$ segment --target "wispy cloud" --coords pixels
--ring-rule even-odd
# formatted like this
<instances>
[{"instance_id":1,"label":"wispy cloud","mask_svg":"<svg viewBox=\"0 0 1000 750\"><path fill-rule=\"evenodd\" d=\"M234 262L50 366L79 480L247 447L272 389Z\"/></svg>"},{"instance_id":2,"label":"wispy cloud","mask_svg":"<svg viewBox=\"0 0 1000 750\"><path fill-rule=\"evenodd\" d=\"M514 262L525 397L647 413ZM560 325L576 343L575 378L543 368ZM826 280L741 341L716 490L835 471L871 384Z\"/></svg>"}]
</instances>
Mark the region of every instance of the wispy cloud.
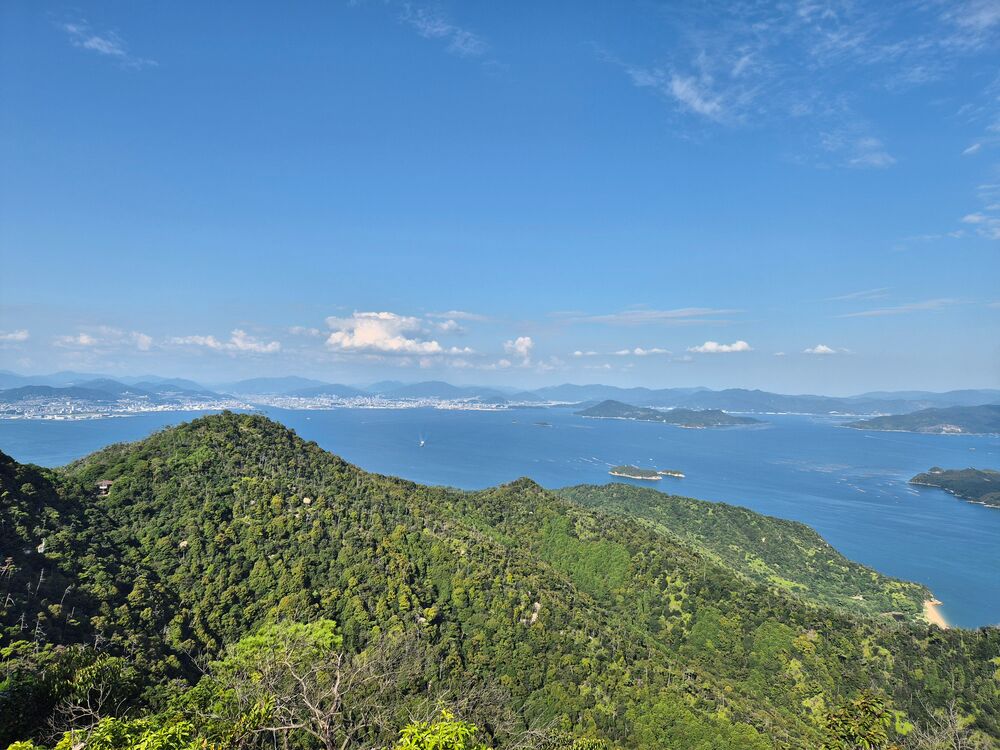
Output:
<instances>
[{"instance_id":1,"label":"wispy cloud","mask_svg":"<svg viewBox=\"0 0 1000 750\"><path fill-rule=\"evenodd\" d=\"M977 142L972 144L962 151L962 156L968 156L976 154L980 152L983 144L981 142Z\"/></svg>"},{"instance_id":2,"label":"wispy cloud","mask_svg":"<svg viewBox=\"0 0 1000 750\"><path fill-rule=\"evenodd\" d=\"M236 329L231 332L230 339L223 341L212 335L192 335L169 338L169 343L178 346L189 346L200 347L219 352L258 354L272 354L281 351L281 343L277 341L262 341L250 335L241 329Z\"/></svg>"},{"instance_id":3,"label":"wispy cloud","mask_svg":"<svg viewBox=\"0 0 1000 750\"><path fill-rule=\"evenodd\" d=\"M851 0L764 2L717 2L660 4L649 22L662 28L663 41L658 59L621 61L614 51L602 51L603 59L621 68L631 85L656 93L668 102L681 126L780 126L783 137L803 140L811 154L792 157L797 162L858 168L888 168L897 161L892 149L863 116L864 90L880 89L888 94L942 80L954 74L961 60L995 50L1000 23L997 0L971 0L952 2L857 3Z\"/></svg>"},{"instance_id":4,"label":"wispy cloud","mask_svg":"<svg viewBox=\"0 0 1000 750\"><path fill-rule=\"evenodd\" d=\"M836 316L842 318L871 317L902 315L917 312L939 310L959 303L958 300L946 298L939 298L929 300L904 304L895 306L890 306L843 314Z\"/></svg>"},{"instance_id":5,"label":"wispy cloud","mask_svg":"<svg viewBox=\"0 0 1000 750\"><path fill-rule=\"evenodd\" d=\"M820 137L820 142L824 150L833 156L838 165L854 168L865 169L873 168L878 169L889 167L896 163L896 159L889 153L880 139L870 135L858 134L855 128L822 133Z\"/></svg>"},{"instance_id":6,"label":"wispy cloud","mask_svg":"<svg viewBox=\"0 0 1000 750\"><path fill-rule=\"evenodd\" d=\"M1000 217L997 213L998 206L992 204L988 207L991 209L991 213L985 213L981 211L974 212L966 215L960 219L963 224L971 225L979 236L989 239L995 240L1000 239Z\"/></svg>"},{"instance_id":7,"label":"wispy cloud","mask_svg":"<svg viewBox=\"0 0 1000 750\"><path fill-rule=\"evenodd\" d=\"M426 317L436 319L451 319L455 320L483 322L489 320L488 316L472 312L460 310L451 310L442 312L434 312L426 313Z\"/></svg>"},{"instance_id":8,"label":"wispy cloud","mask_svg":"<svg viewBox=\"0 0 1000 750\"><path fill-rule=\"evenodd\" d=\"M141 351L150 351L155 343L152 337L140 331L130 331L108 326L99 326L74 334L58 335L52 340L55 345L62 348L79 349L98 349L102 351L108 351L116 349L131 348Z\"/></svg>"},{"instance_id":9,"label":"wispy cloud","mask_svg":"<svg viewBox=\"0 0 1000 750\"><path fill-rule=\"evenodd\" d=\"M125 42L116 31L96 31L84 20L77 20L61 24L61 28L67 35L72 45L78 48L115 60L123 67L134 69L139 69L155 66L159 64L154 60L137 56L130 53Z\"/></svg>"},{"instance_id":10,"label":"wispy cloud","mask_svg":"<svg viewBox=\"0 0 1000 750\"><path fill-rule=\"evenodd\" d=\"M489 51L489 44L478 34L454 23L439 10L416 6L410 3L403 3L400 19L412 28L421 36L428 39L441 41L445 43L447 51L462 57L481 57Z\"/></svg>"},{"instance_id":11,"label":"wispy cloud","mask_svg":"<svg viewBox=\"0 0 1000 750\"><path fill-rule=\"evenodd\" d=\"M826 298L826 301L846 301L863 300L878 299L887 297L890 290L889 286L871 289L858 291L832 297Z\"/></svg>"},{"instance_id":12,"label":"wispy cloud","mask_svg":"<svg viewBox=\"0 0 1000 750\"><path fill-rule=\"evenodd\" d=\"M703 307L690 307L665 310L639 308L606 314L587 314L575 313L557 314L565 321L575 323L591 323L621 325L689 325L701 323L724 323L729 321L719 319L719 316L729 315L741 312L741 310Z\"/></svg>"},{"instance_id":13,"label":"wispy cloud","mask_svg":"<svg viewBox=\"0 0 1000 750\"><path fill-rule=\"evenodd\" d=\"M687 351L696 353L713 354L730 353L747 352L752 351L752 347L745 340L739 340L729 344L725 344L710 340L700 345L689 347Z\"/></svg>"}]
</instances>

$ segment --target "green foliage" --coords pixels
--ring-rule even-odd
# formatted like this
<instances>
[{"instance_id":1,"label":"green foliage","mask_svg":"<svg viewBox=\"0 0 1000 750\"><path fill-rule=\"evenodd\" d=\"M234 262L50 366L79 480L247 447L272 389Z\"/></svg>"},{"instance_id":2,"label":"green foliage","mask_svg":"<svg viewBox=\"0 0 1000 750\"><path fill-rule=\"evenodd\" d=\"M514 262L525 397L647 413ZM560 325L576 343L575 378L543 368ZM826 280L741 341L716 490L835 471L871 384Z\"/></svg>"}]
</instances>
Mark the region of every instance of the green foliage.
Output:
<instances>
[{"instance_id":1,"label":"green foliage","mask_svg":"<svg viewBox=\"0 0 1000 750\"><path fill-rule=\"evenodd\" d=\"M823 750L880 750L889 747L890 733L893 723L893 714L881 698L863 693L842 707L827 714L824 719L824 726L827 736Z\"/></svg>"},{"instance_id":2,"label":"green foliage","mask_svg":"<svg viewBox=\"0 0 1000 750\"><path fill-rule=\"evenodd\" d=\"M845 560L807 528L724 506L623 490L620 485L552 493L527 480L472 494L364 473L260 416L222 414L168 430L134 445L114 446L54 473L0 458L0 560L12 559L0 587L0 693L0 747L15 740L44 739L50 719L113 742L207 743L206 747L274 747L278 715L295 718L294 750L321 746L316 718L336 708L326 691L339 668L394 677L354 691L337 718L345 732L361 726L367 706L379 705L378 719L346 738L345 748L391 746L404 726L440 701L482 732L466 741L507 748L536 727L621 748L820 747L828 710L871 692L902 721L924 727L942 707L954 704L975 732L1000 738L1000 694L995 676L1000 631L935 630L872 615L849 597L860 591L875 613L892 608L908 613L925 589L885 578ZM327 701L309 716L287 694L303 674ZM98 706L96 718L66 720L80 702ZM91 491L99 479L114 480L107 498Z\"/></svg>"},{"instance_id":3,"label":"green foliage","mask_svg":"<svg viewBox=\"0 0 1000 750\"><path fill-rule=\"evenodd\" d=\"M473 737L478 731L477 727L471 723L458 720L447 710L443 710L439 719L432 722L413 722L402 729L399 740L394 746L394 750L488 750L487 746L473 742Z\"/></svg>"},{"instance_id":4,"label":"green foliage","mask_svg":"<svg viewBox=\"0 0 1000 750\"><path fill-rule=\"evenodd\" d=\"M558 495L583 506L643 520L663 535L691 544L716 561L763 585L780 588L814 602L850 611L875 615L890 612L899 612L915 623L922 622L922 602L931 596L925 586L887 577L844 557L813 530L803 524L758 514L741 507L664 494L656 490L624 484L611 484L603 486L578 486L559 490Z\"/></svg>"}]
</instances>

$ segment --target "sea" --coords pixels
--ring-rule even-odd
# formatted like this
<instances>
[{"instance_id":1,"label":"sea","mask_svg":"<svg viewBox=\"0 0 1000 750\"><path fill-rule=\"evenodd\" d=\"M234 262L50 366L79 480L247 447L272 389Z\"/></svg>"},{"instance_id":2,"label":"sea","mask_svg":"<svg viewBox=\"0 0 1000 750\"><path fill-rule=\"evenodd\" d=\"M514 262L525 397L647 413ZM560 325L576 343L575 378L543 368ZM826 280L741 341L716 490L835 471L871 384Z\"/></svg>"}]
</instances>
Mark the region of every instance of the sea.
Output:
<instances>
[{"instance_id":1,"label":"sea","mask_svg":"<svg viewBox=\"0 0 1000 750\"><path fill-rule=\"evenodd\" d=\"M587 419L560 407L476 411L422 408L392 409L341 409L329 410L262 409L262 413L364 469L428 484L478 489L527 476L548 488L611 481L609 467L621 464L680 470L686 478L648 482L618 479L676 494L745 506L759 512L808 524L848 557L892 576L925 583L943 603L942 612L951 624L968 628L1000 623L1000 510L962 501L940 490L909 485L910 477L931 467L1000 469L1000 437L861 431L844 427L845 418L798 415L755 415L765 423L759 426L697 430L637 421ZM74 421L0 420L0 449L18 460L55 468L110 444L141 439L156 431L201 416L195 412L161 412L122 417Z\"/></svg>"}]
</instances>

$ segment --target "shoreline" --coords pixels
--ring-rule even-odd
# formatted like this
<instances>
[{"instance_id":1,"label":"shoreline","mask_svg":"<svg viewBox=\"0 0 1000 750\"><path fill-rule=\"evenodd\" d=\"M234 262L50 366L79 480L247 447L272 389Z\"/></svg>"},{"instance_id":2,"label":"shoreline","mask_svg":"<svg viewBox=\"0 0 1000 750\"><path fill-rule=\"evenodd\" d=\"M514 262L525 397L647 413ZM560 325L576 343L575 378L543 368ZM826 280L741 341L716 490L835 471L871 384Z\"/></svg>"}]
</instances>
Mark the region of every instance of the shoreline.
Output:
<instances>
[{"instance_id":1,"label":"shoreline","mask_svg":"<svg viewBox=\"0 0 1000 750\"><path fill-rule=\"evenodd\" d=\"M928 599L923 602L923 614L925 618L930 624L934 625L946 631L950 626L939 609L943 602L936 599Z\"/></svg>"}]
</instances>

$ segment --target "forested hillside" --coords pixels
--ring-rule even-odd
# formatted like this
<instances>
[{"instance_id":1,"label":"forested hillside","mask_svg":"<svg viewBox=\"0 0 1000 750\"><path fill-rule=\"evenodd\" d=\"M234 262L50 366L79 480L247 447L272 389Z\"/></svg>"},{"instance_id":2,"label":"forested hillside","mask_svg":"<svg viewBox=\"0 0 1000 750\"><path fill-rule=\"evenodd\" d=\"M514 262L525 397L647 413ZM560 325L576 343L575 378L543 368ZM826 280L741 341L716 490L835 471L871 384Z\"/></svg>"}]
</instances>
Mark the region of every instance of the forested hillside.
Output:
<instances>
[{"instance_id":1,"label":"forested hillside","mask_svg":"<svg viewBox=\"0 0 1000 750\"><path fill-rule=\"evenodd\" d=\"M890 578L844 557L812 529L803 524L763 515L741 507L664 494L655 490L624 484L610 484L603 486L583 485L559 490L558 495L581 505L643 520L660 533L690 543L732 570L766 585L776 586L811 601L870 615L884 615L916 621L923 619L923 601L932 597L923 585Z\"/></svg>"},{"instance_id":2,"label":"forested hillside","mask_svg":"<svg viewBox=\"0 0 1000 750\"><path fill-rule=\"evenodd\" d=\"M839 606L856 582L872 611L882 611L885 596L907 614L924 589L890 581L845 561L803 528L735 509L720 510L719 522L696 523L701 504L680 513L631 512L613 488L552 493L525 479L476 494L428 487L363 472L261 416L221 414L168 430L137 444L114 446L54 473L0 459L0 596L0 747L17 739L68 748L367 747L565 747L591 740L622 748L938 748L955 739L989 748L1000 736L1000 630L948 631ZM762 529L797 545L794 551L755 542ZM114 482L105 498L94 489L100 479Z\"/></svg>"},{"instance_id":3,"label":"forested hillside","mask_svg":"<svg viewBox=\"0 0 1000 750\"><path fill-rule=\"evenodd\" d=\"M909 481L914 484L941 488L957 497L991 507L1000 508L1000 472L988 469L982 470L973 468L949 470L934 467L928 471L918 474Z\"/></svg>"}]
</instances>

